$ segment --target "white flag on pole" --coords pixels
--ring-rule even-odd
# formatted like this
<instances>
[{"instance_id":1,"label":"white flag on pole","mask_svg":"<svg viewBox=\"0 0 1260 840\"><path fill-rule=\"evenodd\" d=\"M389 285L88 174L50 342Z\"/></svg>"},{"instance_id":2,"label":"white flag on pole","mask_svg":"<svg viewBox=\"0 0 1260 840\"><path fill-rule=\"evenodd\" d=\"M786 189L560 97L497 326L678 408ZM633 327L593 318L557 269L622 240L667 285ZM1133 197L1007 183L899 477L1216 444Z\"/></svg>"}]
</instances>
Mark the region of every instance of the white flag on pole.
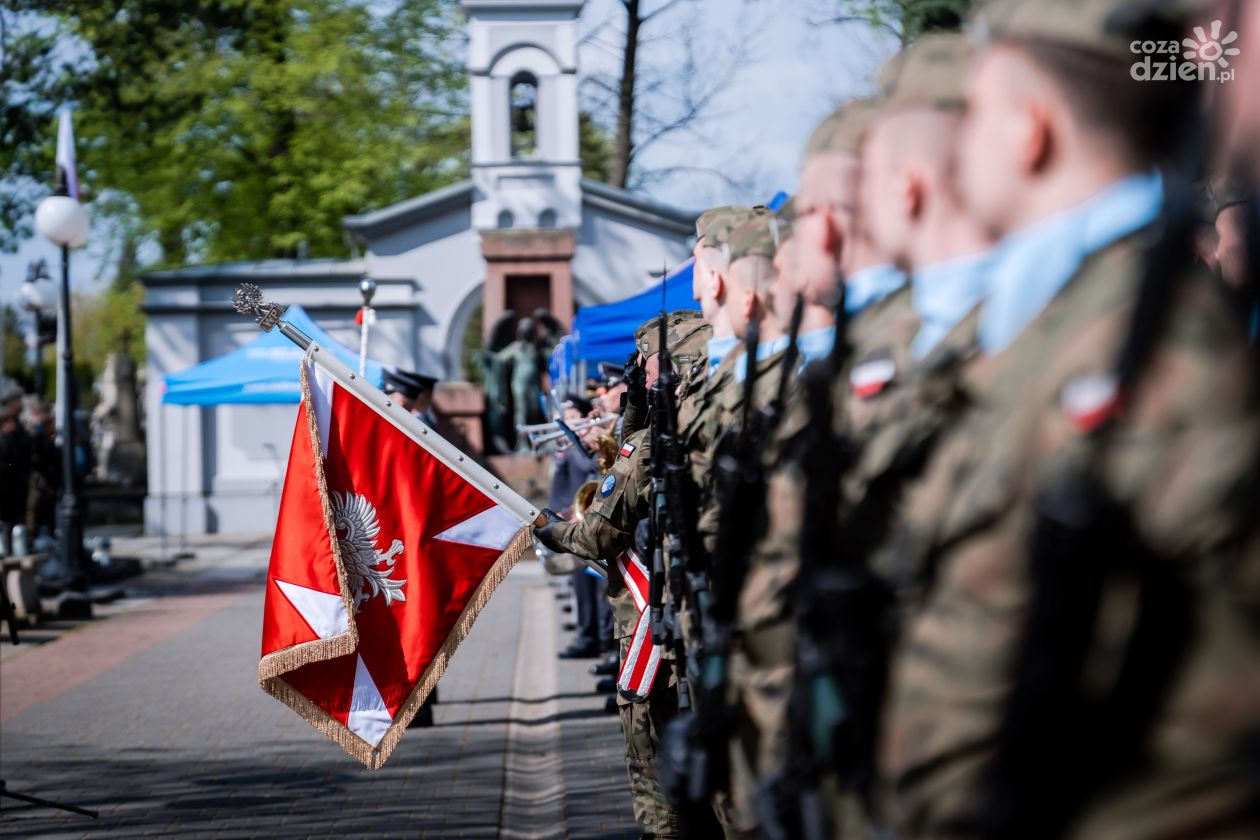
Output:
<instances>
[{"instance_id":1,"label":"white flag on pole","mask_svg":"<svg viewBox=\"0 0 1260 840\"><path fill-rule=\"evenodd\" d=\"M57 165L63 170L67 189L70 196L78 201L80 197L75 158L74 141L70 109L67 107L60 110L56 154L55 160Z\"/></svg>"}]
</instances>

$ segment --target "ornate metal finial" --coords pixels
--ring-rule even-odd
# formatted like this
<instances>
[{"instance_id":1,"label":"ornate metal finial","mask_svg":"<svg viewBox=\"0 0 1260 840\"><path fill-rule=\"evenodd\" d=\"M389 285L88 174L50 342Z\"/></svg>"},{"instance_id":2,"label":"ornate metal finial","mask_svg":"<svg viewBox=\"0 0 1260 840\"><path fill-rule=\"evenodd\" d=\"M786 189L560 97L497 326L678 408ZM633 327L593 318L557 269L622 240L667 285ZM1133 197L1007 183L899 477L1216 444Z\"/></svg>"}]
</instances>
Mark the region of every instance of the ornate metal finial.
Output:
<instances>
[{"instance_id":1,"label":"ornate metal finial","mask_svg":"<svg viewBox=\"0 0 1260 840\"><path fill-rule=\"evenodd\" d=\"M233 296L232 306L238 313L253 316L264 331L269 331L278 324L285 311L285 307L264 301L261 290L258 286L248 283L242 283L236 290Z\"/></svg>"}]
</instances>

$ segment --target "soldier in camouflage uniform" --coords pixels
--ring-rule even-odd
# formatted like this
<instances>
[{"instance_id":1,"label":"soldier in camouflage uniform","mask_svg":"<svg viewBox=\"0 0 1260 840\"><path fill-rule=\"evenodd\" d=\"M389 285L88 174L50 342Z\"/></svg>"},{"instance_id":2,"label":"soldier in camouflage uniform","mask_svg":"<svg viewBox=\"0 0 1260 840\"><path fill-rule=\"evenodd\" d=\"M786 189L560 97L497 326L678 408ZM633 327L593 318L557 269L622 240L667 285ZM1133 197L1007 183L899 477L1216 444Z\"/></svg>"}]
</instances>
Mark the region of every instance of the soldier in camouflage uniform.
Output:
<instances>
[{"instance_id":1,"label":"soldier in camouflage uniform","mask_svg":"<svg viewBox=\"0 0 1260 840\"><path fill-rule=\"evenodd\" d=\"M599 491L582 521L568 523L546 510L550 523L534 530L539 541L556 551L609 561L609 597L613 604L615 628L623 660L640 613L616 570L614 558L634 545L635 529L649 512L651 484L650 471L651 441L650 428L643 428L626 435L616 460L601 482ZM655 762L666 723L677 715L678 699L672 651L662 651L661 664L647 700L638 703L618 695L618 703L626 744L626 761L635 815L645 838L678 838L680 814L667 803L659 782ZM685 401L702 377L706 365L704 352L711 330L696 312L682 312L669 314L668 341L680 375L679 399ZM636 330L635 339L646 374L646 387L650 388L657 376L659 319L653 319Z\"/></svg>"},{"instance_id":2,"label":"soldier in camouflage uniform","mask_svg":"<svg viewBox=\"0 0 1260 840\"><path fill-rule=\"evenodd\" d=\"M883 98L879 113L866 132L863 144L859 208L862 224L881 253L886 254L897 267L912 273L910 285L871 309L853 333L854 350L849 373L849 416L851 434L868 435L880 409L890 403L891 392L905 382L912 367L940 344L943 338L977 306L984 288L984 264L991 241L960 208L951 179L956 136L964 104L962 88L968 50L962 35L926 35L887 63L879 77ZM893 413L903 415L900 405Z\"/></svg>"},{"instance_id":3,"label":"soldier in camouflage uniform","mask_svg":"<svg viewBox=\"0 0 1260 840\"><path fill-rule=\"evenodd\" d=\"M1123 838L1256 836L1256 768L1260 766L1260 632L1254 616L1260 588L1256 575L1254 474L1260 442L1254 357L1205 276L1159 252L1164 188L1149 166L1170 156L1175 126L1192 121L1193 85L1132 83L1133 38L1178 38L1173 4L1116 0L996 0L983 13L988 36L968 82L968 112L960 138L958 179L964 203L978 221L1001 236L978 328L980 352L962 372L968 407L936 449L923 480L910 491L898 544L906 565L929 571L923 596L907 617L894 665L881 758L894 826L904 837L1054 837ZM1164 271L1171 281L1165 318L1138 323L1148 347L1136 368L1115 363L1130 338L1139 291ZM1079 534L1080 568L1058 548ZM1102 622L1090 623L1094 591ZM1046 627L1067 630L1043 639Z\"/></svg>"},{"instance_id":4,"label":"soldier in camouflage uniform","mask_svg":"<svg viewBox=\"0 0 1260 840\"><path fill-rule=\"evenodd\" d=\"M769 213L768 208L731 205L708 210L697 219L697 242L693 250L694 257L693 294L706 318L714 327L714 336L709 342L706 378L692 398L680 405L678 423L681 441L692 463L692 478L696 487L699 506L704 509L714 504L711 459L720 430L720 407L735 384L735 363L742 353L739 336L735 334L729 310L733 299L727 243L734 230L746 222ZM713 549L712 533L702 536L704 550L711 556Z\"/></svg>"},{"instance_id":5,"label":"soldier in camouflage uniform","mask_svg":"<svg viewBox=\"0 0 1260 840\"><path fill-rule=\"evenodd\" d=\"M782 223L772 214L762 214L744 223L734 230L722 250L728 262L732 302L727 304L736 338L745 340L754 318L759 325L759 341L756 350L753 411L766 406L777 393L787 339L784 329L785 325L773 308L776 272L772 264ZM749 372L746 353L736 351L731 370L732 380L715 402L709 422L712 430L704 460L710 467L710 485L713 480L712 468L723 433L740 423L743 413L744 381ZM714 547L721 513L716 493L708 492L698 514L697 527L702 541L711 554Z\"/></svg>"},{"instance_id":6,"label":"soldier in camouflage uniform","mask_svg":"<svg viewBox=\"0 0 1260 840\"><path fill-rule=\"evenodd\" d=\"M892 319L877 318L857 339L849 378L849 432L861 453L844 477L848 513L855 545L898 591L916 578L911 571L889 567L888 550L875 550L886 538L888 523L900 502L905 484L916 476L936 440L960 410L957 379L963 360L973 355L978 308L986 287L991 238L962 210L952 176L958 133L965 105L964 88L970 50L962 35L927 35L890 60L879 76L885 99L864 140L860 206L863 222L880 248L911 275L907 312ZM884 371L862 372L883 364Z\"/></svg>"},{"instance_id":7,"label":"soldier in camouflage uniform","mask_svg":"<svg viewBox=\"0 0 1260 840\"><path fill-rule=\"evenodd\" d=\"M783 769L788 747L787 699L792 685L795 639L788 594L799 564L799 536L804 505L804 481L794 455L787 449L809 422L807 407L793 386L774 440L767 442L767 532L751 554L738 605L736 648L732 655L731 678L739 727L732 741L733 786L737 810L748 833L755 833L769 816L758 812L758 788L774 782ZM775 255L782 310L798 292L803 298L802 330L798 344L802 363L825 360L835 339L834 312L843 265L870 270L866 276L885 279L862 287L885 290L902 282L880 266L887 264L857 227L856 210L860 138L877 109L871 101L858 100L839 109L816 128L807 143L801 177L801 190L786 209L791 229ZM881 292L867 292L849 300L853 316L860 296L869 304Z\"/></svg>"}]
</instances>

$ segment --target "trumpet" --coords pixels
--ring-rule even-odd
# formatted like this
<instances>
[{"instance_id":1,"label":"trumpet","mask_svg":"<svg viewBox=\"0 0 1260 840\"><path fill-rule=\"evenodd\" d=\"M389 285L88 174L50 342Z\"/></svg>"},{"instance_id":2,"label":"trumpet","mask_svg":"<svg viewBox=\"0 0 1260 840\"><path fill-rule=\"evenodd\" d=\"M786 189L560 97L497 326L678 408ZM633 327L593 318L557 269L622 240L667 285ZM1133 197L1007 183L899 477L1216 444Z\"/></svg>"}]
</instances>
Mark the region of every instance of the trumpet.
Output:
<instances>
[{"instance_id":1,"label":"trumpet","mask_svg":"<svg viewBox=\"0 0 1260 840\"><path fill-rule=\"evenodd\" d=\"M526 435L532 449L539 454L563 450L572 445L572 439L564 429L558 429L554 421L546 424L520 425L517 428L518 433ZM610 425L616 422L617 415L608 415L603 417L579 422L568 426L569 431L576 433L593 427Z\"/></svg>"}]
</instances>

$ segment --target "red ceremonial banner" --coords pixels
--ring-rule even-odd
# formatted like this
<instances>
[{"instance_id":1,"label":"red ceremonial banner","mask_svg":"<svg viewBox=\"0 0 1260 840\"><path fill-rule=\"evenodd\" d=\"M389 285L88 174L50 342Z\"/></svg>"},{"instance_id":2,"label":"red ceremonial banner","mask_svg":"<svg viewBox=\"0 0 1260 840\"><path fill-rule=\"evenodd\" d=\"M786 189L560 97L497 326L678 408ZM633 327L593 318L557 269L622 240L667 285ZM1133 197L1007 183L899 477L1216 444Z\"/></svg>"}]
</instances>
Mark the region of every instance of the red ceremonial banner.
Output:
<instances>
[{"instance_id":1,"label":"red ceremonial banner","mask_svg":"<svg viewBox=\"0 0 1260 840\"><path fill-rule=\"evenodd\" d=\"M259 674L260 684L365 765L375 769L384 763L493 592L533 540L528 527L354 393L305 363L302 370L303 401L298 414L268 573Z\"/></svg>"}]
</instances>

